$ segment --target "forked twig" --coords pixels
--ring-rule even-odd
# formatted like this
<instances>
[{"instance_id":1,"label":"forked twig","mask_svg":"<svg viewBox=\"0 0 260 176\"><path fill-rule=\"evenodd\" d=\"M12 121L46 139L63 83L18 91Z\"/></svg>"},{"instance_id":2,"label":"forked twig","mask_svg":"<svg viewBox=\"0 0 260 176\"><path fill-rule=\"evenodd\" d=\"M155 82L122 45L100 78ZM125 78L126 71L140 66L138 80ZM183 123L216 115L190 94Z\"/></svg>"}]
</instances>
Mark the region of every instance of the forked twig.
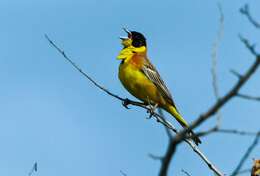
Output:
<instances>
[{"instance_id":1,"label":"forked twig","mask_svg":"<svg viewBox=\"0 0 260 176\"><path fill-rule=\"evenodd\" d=\"M260 24L251 16L249 9L249 5L247 4L245 4L244 7L240 8L240 13L246 16L249 21L257 28L260 28Z\"/></svg>"}]
</instances>

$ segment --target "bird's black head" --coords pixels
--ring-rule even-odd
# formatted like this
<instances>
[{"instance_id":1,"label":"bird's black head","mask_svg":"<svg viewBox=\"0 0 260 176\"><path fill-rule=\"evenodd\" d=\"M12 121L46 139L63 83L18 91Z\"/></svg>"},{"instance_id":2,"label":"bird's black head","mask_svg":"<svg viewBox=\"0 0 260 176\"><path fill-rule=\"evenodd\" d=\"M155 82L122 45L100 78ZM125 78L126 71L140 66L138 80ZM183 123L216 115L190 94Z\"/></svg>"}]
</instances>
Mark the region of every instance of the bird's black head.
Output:
<instances>
[{"instance_id":1,"label":"bird's black head","mask_svg":"<svg viewBox=\"0 0 260 176\"><path fill-rule=\"evenodd\" d=\"M132 40L132 45L135 47L139 47L146 46L146 40L143 34L140 33L135 31L131 31L130 34L130 36L129 36Z\"/></svg>"}]
</instances>

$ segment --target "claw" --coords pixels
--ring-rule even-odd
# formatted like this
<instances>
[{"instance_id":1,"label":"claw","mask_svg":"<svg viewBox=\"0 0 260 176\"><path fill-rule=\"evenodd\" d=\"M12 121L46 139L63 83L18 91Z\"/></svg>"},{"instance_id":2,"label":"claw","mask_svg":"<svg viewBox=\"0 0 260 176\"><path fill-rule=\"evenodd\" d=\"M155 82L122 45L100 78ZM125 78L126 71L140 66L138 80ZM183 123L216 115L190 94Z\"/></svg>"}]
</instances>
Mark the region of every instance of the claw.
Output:
<instances>
[{"instance_id":1,"label":"claw","mask_svg":"<svg viewBox=\"0 0 260 176\"><path fill-rule=\"evenodd\" d=\"M127 106L130 104L130 100L127 98L122 101L122 105L127 109L131 109Z\"/></svg>"},{"instance_id":2,"label":"claw","mask_svg":"<svg viewBox=\"0 0 260 176\"><path fill-rule=\"evenodd\" d=\"M153 113L151 109L150 109L146 111L148 112L146 113L149 113L149 116L145 118L147 119L151 119L154 113L154 111Z\"/></svg>"}]
</instances>

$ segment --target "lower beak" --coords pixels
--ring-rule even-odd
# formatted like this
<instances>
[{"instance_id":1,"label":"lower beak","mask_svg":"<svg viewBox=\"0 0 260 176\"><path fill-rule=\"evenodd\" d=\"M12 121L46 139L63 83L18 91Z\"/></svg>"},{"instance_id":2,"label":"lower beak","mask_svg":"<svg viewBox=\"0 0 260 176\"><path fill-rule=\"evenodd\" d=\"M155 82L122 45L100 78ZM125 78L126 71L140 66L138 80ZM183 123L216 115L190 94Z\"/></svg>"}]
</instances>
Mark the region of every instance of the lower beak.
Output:
<instances>
[{"instance_id":1,"label":"lower beak","mask_svg":"<svg viewBox=\"0 0 260 176\"><path fill-rule=\"evenodd\" d=\"M122 40L126 40L130 38L127 37L118 37Z\"/></svg>"}]
</instances>

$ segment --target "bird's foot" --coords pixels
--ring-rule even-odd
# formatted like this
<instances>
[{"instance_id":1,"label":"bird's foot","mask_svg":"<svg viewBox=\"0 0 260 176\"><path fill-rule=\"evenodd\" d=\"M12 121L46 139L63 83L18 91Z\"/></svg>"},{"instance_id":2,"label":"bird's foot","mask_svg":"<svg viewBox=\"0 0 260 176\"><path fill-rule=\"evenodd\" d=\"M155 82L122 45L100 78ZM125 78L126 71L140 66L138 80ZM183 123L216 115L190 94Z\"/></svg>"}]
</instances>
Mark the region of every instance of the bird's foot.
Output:
<instances>
[{"instance_id":1,"label":"bird's foot","mask_svg":"<svg viewBox=\"0 0 260 176\"><path fill-rule=\"evenodd\" d=\"M127 98L126 98L122 101L122 105L127 109L131 109L127 106L130 104L130 100Z\"/></svg>"},{"instance_id":2,"label":"bird's foot","mask_svg":"<svg viewBox=\"0 0 260 176\"><path fill-rule=\"evenodd\" d=\"M147 119L151 119L152 117L155 113L155 111L158 106L158 104L155 104L153 107L151 104L147 106L150 108L147 110L147 113L151 114L147 117Z\"/></svg>"}]
</instances>

